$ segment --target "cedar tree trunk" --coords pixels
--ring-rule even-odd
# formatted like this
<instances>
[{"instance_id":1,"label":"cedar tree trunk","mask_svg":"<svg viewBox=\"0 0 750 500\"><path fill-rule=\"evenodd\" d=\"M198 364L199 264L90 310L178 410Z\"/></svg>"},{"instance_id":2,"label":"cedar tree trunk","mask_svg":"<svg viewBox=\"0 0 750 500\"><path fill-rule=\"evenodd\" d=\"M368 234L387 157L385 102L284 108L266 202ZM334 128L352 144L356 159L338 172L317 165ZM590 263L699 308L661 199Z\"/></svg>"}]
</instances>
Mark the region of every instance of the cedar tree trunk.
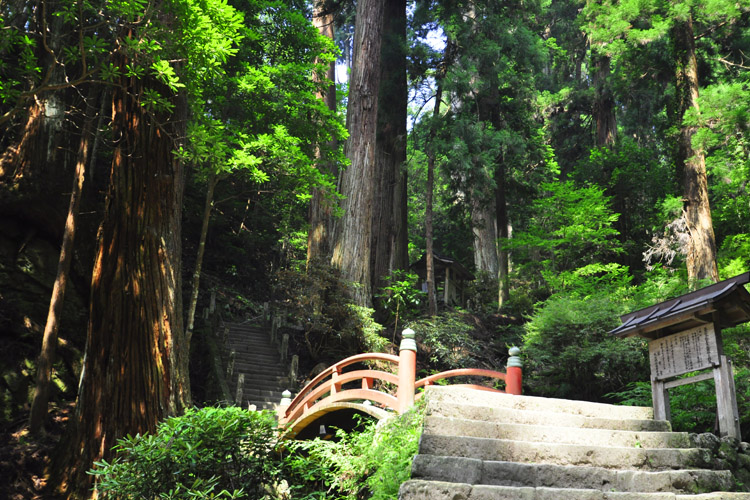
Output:
<instances>
[{"instance_id":1,"label":"cedar tree trunk","mask_svg":"<svg viewBox=\"0 0 750 500\"><path fill-rule=\"evenodd\" d=\"M373 208L377 113L380 70L380 55L384 0L361 0L357 5L357 19L354 44L354 60L349 87L349 101L347 113L347 127L350 135L346 145L346 154L351 163L343 173L341 190L345 198L342 204L343 215L337 225L336 240L332 256L332 265L340 269L344 279L353 284L352 298L358 305L370 307L372 303L371 274L370 257Z\"/></svg>"},{"instance_id":2,"label":"cedar tree trunk","mask_svg":"<svg viewBox=\"0 0 750 500\"><path fill-rule=\"evenodd\" d=\"M380 68L379 102L388 104L378 107L375 183L371 256L373 293L387 284L384 278L395 270L408 268L407 211L406 173L404 166L406 159L406 131L408 93L406 77L406 0L385 0L385 6Z\"/></svg>"},{"instance_id":3,"label":"cedar tree trunk","mask_svg":"<svg viewBox=\"0 0 750 500\"><path fill-rule=\"evenodd\" d=\"M690 237L686 262L689 281L708 279L718 282L718 272L716 260L716 247L708 195L705 157L702 150L693 148L692 140L697 128L683 123L685 113L691 108L699 113L698 98L698 74L692 18L677 22L673 29L677 68L676 75L677 108L678 112L677 120L680 125L676 163L683 176L683 209Z\"/></svg>"},{"instance_id":4,"label":"cedar tree trunk","mask_svg":"<svg viewBox=\"0 0 750 500\"><path fill-rule=\"evenodd\" d=\"M166 88L153 82L122 76L113 91L113 135L117 140L113 156L111 175L103 222L99 229L97 253L93 269L90 311L85 357L70 440L64 448L61 487L74 497L87 495L92 481L86 473L95 461L109 458L117 439L129 434L153 432L161 419L180 413L190 400L187 372L187 346L183 334L180 269L181 257L181 214L183 183L182 165L173 155L176 148L174 137L183 137L184 120L177 116L155 116L146 112L140 101L147 84L176 101ZM140 64L117 54L114 62L123 69L127 63ZM176 102L176 110L185 110L184 101Z\"/></svg>"},{"instance_id":5,"label":"cedar tree trunk","mask_svg":"<svg viewBox=\"0 0 750 500\"><path fill-rule=\"evenodd\" d=\"M308 233L307 266L314 260L327 261L331 256L331 238L333 202L328 194L321 188L313 188L309 211L310 228ZM332 8L326 0L317 0L314 5L313 22L321 34L333 40L335 35L334 30L334 17ZM325 77L331 83L324 93L319 93L317 97L325 102L330 111L336 111L335 62L329 63ZM320 147L317 154L318 168L336 177L338 172L335 163L325 159ZM334 139L328 145L330 149L335 150L338 142Z\"/></svg>"}]
</instances>

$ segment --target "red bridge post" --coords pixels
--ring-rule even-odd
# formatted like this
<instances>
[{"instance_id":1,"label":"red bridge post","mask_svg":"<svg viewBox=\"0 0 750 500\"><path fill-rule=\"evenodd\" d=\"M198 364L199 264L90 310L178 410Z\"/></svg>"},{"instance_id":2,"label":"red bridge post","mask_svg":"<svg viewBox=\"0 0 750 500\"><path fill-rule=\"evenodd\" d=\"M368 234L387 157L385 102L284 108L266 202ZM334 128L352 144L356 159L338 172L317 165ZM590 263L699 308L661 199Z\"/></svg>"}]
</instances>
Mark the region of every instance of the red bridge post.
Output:
<instances>
[{"instance_id":1,"label":"red bridge post","mask_svg":"<svg viewBox=\"0 0 750 500\"><path fill-rule=\"evenodd\" d=\"M399 382L397 391L398 409L398 413L401 414L407 411L414 404L416 375L416 355L417 347L415 339L415 332L411 329L405 329L402 333L402 338L399 349L399 357L398 378Z\"/></svg>"},{"instance_id":2,"label":"red bridge post","mask_svg":"<svg viewBox=\"0 0 750 500\"><path fill-rule=\"evenodd\" d=\"M519 355L521 351L518 347L511 347L509 350L509 356L506 368L506 394L521 395L522 393L522 361Z\"/></svg>"}]
</instances>

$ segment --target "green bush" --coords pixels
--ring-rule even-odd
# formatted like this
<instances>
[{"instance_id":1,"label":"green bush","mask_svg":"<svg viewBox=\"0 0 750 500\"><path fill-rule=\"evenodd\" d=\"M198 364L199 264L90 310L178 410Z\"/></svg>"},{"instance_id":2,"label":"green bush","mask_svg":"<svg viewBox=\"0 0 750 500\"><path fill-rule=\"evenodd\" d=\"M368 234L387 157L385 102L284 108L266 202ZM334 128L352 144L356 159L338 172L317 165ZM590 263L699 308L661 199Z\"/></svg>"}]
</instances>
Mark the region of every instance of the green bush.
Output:
<instances>
[{"instance_id":1,"label":"green bush","mask_svg":"<svg viewBox=\"0 0 750 500\"><path fill-rule=\"evenodd\" d=\"M284 314L301 324L303 331L297 341L306 347L309 355L313 360L328 359L339 359L355 353L374 350L381 351L385 349L387 340L379 335L383 327L373 320L373 309L359 307L351 303L349 291L338 270L329 265L318 262L311 262L307 270L282 269L276 273L273 287L276 307L279 313Z\"/></svg>"},{"instance_id":2,"label":"green bush","mask_svg":"<svg viewBox=\"0 0 750 500\"><path fill-rule=\"evenodd\" d=\"M601 400L609 393L621 390L630 383L648 376L648 366L645 342L639 339L617 339L606 333L619 324L618 316L621 312L622 304L611 300L607 295L601 294L585 298L554 296L541 306L526 325L523 351L526 357L524 375L525 383L529 392L536 395L589 400Z\"/></svg>"},{"instance_id":3,"label":"green bush","mask_svg":"<svg viewBox=\"0 0 750 500\"><path fill-rule=\"evenodd\" d=\"M714 432L716 420L716 398L715 385L712 380L679 386L669 390L672 427L674 431L702 433L707 432ZM746 440L750 431L750 369L743 367L735 370L735 379L737 399L742 433ZM626 390L608 395L616 400L618 404L632 406L652 406L651 382L643 381L629 384ZM689 376L695 374L685 374Z\"/></svg>"},{"instance_id":4,"label":"green bush","mask_svg":"<svg viewBox=\"0 0 750 500\"><path fill-rule=\"evenodd\" d=\"M113 460L97 462L90 473L96 476L97 489L103 499L132 499L231 498L256 499L262 497L267 486L277 474L280 465L271 453L276 444L275 421L271 412L249 412L236 407L218 408L189 409L183 416L166 419L157 428L157 433L124 437L113 449L116 453Z\"/></svg>"},{"instance_id":5,"label":"green bush","mask_svg":"<svg viewBox=\"0 0 750 500\"><path fill-rule=\"evenodd\" d=\"M415 331L420 345L420 359L427 359L431 370L439 371L477 366L476 359L482 350L482 346L473 335L475 327L465 321L465 316L460 313L449 311L436 316L419 320L410 323L409 327Z\"/></svg>"}]
</instances>

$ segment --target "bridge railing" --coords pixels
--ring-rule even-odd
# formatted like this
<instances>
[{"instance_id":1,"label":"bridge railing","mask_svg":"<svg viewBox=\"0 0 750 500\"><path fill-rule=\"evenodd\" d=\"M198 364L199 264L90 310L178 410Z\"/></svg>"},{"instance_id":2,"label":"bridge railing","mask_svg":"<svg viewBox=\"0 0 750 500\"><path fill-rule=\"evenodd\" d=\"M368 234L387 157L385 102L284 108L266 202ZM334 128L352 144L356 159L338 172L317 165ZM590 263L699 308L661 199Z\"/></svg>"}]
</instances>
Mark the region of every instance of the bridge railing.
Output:
<instances>
[{"instance_id":1,"label":"bridge railing","mask_svg":"<svg viewBox=\"0 0 750 500\"><path fill-rule=\"evenodd\" d=\"M279 409L279 423L283 425L295 422L303 416L313 414L323 407L337 402L364 400L369 401L402 413L414 404L416 390L433 384L441 380L462 376L477 376L497 379L505 382L505 391L496 391L520 395L522 378L520 350L514 347L510 349L506 372L482 369L460 369L447 371L416 380L416 355L417 349L414 330L406 329L403 334L398 356L382 353L368 353L352 356L336 363L324 370L302 388L295 398L290 400L291 394L287 394ZM374 369L344 371L345 368L358 363L374 361L384 362L395 368L396 373ZM393 384L397 386L396 396L374 389L376 381ZM485 386L469 385L472 387L485 390L496 390Z\"/></svg>"}]
</instances>

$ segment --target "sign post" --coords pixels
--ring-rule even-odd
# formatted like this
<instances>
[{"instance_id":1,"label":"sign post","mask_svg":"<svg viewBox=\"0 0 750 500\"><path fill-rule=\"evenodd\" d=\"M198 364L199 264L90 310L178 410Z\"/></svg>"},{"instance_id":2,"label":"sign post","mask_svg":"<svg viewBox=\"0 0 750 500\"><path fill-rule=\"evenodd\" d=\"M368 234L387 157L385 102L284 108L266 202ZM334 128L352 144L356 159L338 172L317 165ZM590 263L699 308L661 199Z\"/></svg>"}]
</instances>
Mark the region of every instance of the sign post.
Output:
<instances>
[{"instance_id":1,"label":"sign post","mask_svg":"<svg viewBox=\"0 0 750 500\"><path fill-rule=\"evenodd\" d=\"M662 420L670 420L670 405L669 390L677 386L713 379L715 383L719 434L741 439L735 387L731 362L723 353L721 329L730 327L750 321L750 292L745 288L750 282L750 271L742 274L652 306L620 316L623 323L609 333L621 338L636 336L648 339L654 418ZM695 372L693 376L683 376Z\"/></svg>"},{"instance_id":2,"label":"sign post","mask_svg":"<svg viewBox=\"0 0 750 500\"><path fill-rule=\"evenodd\" d=\"M739 415L736 400L731 364L723 354L723 350L720 333L713 322L649 341L649 353L651 372L652 395L655 420L670 420L670 406L669 389L682 385L713 379L715 383L719 429L721 435L734 437L740 439ZM674 379L678 376L697 371L704 372L690 377Z\"/></svg>"}]
</instances>

